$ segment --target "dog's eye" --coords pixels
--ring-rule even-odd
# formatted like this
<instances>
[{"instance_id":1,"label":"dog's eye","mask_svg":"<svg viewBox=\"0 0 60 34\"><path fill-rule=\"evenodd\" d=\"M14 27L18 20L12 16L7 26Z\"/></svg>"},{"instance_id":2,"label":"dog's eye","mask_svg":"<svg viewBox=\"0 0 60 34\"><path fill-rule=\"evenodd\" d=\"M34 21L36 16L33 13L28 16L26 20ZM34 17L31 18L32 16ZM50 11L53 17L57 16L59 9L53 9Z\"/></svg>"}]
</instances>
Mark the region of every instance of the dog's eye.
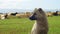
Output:
<instances>
[{"instance_id":1,"label":"dog's eye","mask_svg":"<svg viewBox=\"0 0 60 34\"><path fill-rule=\"evenodd\" d=\"M36 15L36 13L33 14Z\"/></svg>"}]
</instances>

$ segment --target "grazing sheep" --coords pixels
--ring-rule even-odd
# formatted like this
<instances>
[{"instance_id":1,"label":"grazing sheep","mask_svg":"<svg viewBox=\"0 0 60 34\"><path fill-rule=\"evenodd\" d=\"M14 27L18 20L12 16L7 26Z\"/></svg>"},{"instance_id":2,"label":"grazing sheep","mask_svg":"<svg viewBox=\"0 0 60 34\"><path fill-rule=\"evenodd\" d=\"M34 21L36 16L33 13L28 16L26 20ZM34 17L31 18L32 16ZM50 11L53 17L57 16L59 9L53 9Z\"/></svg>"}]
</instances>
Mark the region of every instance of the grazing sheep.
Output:
<instances>
[{"instance_id":1,"label":"grazing sheep","mask_svg":"<svg viewBox=\"0 0 60 34\"><path fill-rule=\"evenodd\" d=\"M54 16L58 16L58 11L57 11L53 13Z\"/></svg>"},{"instance_id":2,"label":"grazing sheep","mask_svg":"<svg viewBox=\"0 0 60 34\"><path fill-rule=\"evenodd\" d=\"M60 16L60 12L58 12L59 17Z\"/></svg>"},{"instance_id":3,"label":"grazing sheep","mask_svg":"<svg viewBox=\"0 0 60 34\"><path fill-rule=\"evenodd\" d=\"M3 14L1 14L1 19L5 19L5 15Z\"/></svg>"},{"instance_id":4,"label":"grazing sheep","mask_svg":"<svg viewBox=\"0 0 60 34\"><path fill-rule=\"evenodd\" d=\"M8 16L12 16L10 15L15 16L16 16L17 13L18 15L17 11L16 13L8 13Z\"/></svg>"},{"instance_id":5,"label":"grazing sheep","mask_svg":"<svg viewBox=\"0 0 60 34\"><path fill-rule=\"evenodd\" d=\"M16 13L11 13L11 15L16 16L17 13L18 15L17 11Z\"/></svg>"},{"instance_id":6,"label":"grazing sheep","mask_svg":"<svg viewBox=\"0 0 60 34\"><path fill-rule=\"evenodd\" d=\"M48 24L46 16L44 12L40 7L39 9L35 9L35 11L33 15L28 19L32 20L36 20L36 21L33 26L31 33L32 34L48 34Z\"/></svg>"},{"instance_id":7,"label":"grazing sheep","mask_svg":"<svg viewBox=\"0 0 60 34\"><path fill-rule=\"evenodd\" d=\"M49 13L46 13L47 18L48 17L52 17L53 16L52 12L47 12Z\"/></svg>"},{"instance_id":8,"label":"grazing sheep","mask_svg":"<svg viewBox=\"0 0 60 34\"><path fill-rule=\"evenodd\" d=\"M16 16L21 18L25 18L27 16L24 14L16 14Z\"/></svg>"},{"instance_id":9,"label":"grazing sheep","mask_svg":"<svg viewBox=\"0 0 60 34\"><path fill-rule=\"evenodd\" d=\"M8 15L6 14L1 14L0 17L2 19L6 19Z\"/></svg>"},{"instance_id":10,"label":"grazing sheep","mask_svg":"<svg viewBox=\"0 0 60 34\"><path fill-rule=\"evenodd\" d=\"M16 14L17 17L25 18L30 16L32 14L27 13L29 14L24 13L26 14Z\"/></svg>"}]
</instances>

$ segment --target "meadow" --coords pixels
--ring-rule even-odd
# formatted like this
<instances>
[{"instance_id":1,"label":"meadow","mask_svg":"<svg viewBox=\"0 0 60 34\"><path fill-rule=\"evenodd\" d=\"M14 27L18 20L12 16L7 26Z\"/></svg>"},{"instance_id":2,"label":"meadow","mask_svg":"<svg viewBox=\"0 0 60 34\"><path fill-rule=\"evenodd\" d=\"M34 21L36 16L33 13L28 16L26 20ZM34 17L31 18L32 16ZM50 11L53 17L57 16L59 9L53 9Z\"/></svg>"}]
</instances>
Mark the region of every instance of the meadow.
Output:
<instances>
[{"instance_id":1,"label":"meadow","mask_svg":"<svg viewBox=\"0 0 60 34\"><path fill-rule=\"evenodd\" d=\"M30 34L30 32L35 21L32 21L27 18L12 18L8 19L0 20L0 34ZM55 16L51 17L48 17L49 30L48 34L60 34L60 16Z\"/></svg>"}]
</instances>

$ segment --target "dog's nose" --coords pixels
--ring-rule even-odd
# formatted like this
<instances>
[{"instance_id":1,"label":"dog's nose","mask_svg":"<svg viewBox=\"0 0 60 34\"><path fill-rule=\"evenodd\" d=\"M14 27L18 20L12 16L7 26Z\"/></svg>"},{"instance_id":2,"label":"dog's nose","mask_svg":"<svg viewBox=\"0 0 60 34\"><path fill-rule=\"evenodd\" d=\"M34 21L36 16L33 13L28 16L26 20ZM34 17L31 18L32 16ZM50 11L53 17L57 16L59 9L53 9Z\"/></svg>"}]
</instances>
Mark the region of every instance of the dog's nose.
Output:
<instances>
[{"instance_id":1,"label":"dog's nose","mask_svg":"<svg viewBox=\"0 0 60 34\"><path fill-rule=\"evenodd\" d=\"M35 20L37 19L33 16L29 17L30 20Z\"/></svg>"}]
</instances>

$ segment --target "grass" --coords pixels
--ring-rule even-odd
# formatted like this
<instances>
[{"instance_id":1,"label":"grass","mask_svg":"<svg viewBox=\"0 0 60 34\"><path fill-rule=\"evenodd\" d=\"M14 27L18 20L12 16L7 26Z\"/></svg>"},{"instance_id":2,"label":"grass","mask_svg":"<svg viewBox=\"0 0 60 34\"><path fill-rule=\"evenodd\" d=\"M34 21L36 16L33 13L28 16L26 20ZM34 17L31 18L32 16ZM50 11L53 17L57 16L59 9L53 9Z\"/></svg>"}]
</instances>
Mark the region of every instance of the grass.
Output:
<instances>
[{"instance_id":1,"label":"grass","mask_svg":"<svg viewBox=\"0 0 60 34\"><path fill-rule=\"evenodd\" d=\"M0 34L29 34L34 23L34 21L32 21L27 18L14 18L16 19L12 18L14 19L8 19L0 20ZM49 30L48 34L60 34L60 16L54 16L52 17L48 17L49 29Z\"/></svg>"},{"instance_id":2,"label":"grass","mask_svg":"<svg viewBox=\"0 0 60 34\"><path fill-rule=\"evenodd\" d=\"M60 34L60 16L53 16L55 17L50 17L48 18L49 26L49 34Z\"/></svg>"}]
</instances>

